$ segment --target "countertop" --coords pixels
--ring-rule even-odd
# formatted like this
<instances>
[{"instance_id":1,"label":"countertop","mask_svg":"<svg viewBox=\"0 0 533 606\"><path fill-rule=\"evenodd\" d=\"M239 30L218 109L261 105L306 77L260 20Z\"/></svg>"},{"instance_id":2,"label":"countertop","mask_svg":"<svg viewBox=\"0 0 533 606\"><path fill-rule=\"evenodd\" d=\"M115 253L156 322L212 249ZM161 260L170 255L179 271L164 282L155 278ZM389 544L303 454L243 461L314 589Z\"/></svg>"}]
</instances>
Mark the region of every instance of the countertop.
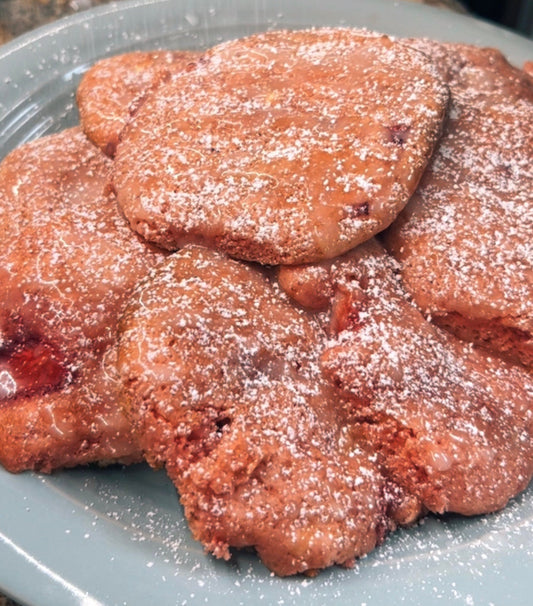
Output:
<instances>
[{"instance_id":1,"label":"countertop","mask_svg":"<svg viewBox=\"0 0 533 606\"><path fill-rule=\"evenodd\" d=\"M99 5L108 3L112 0L0 0L0 45L16 37L37 27L71 14ZM466 9L456 0L404 0L431 5L466 13ZM18 606L14 601L0 595L0 606Z\"/></svg>"}]
</instances>

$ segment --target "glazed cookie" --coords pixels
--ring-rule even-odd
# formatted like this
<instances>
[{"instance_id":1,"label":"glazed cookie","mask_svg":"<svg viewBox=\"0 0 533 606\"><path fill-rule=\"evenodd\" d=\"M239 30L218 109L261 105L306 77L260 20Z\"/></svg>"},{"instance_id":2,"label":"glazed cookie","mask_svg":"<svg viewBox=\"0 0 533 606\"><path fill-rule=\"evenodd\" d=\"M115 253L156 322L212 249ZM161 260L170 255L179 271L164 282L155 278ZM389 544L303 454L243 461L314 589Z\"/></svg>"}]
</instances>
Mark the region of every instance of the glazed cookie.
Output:
<instances>
[{"instance_id":1,"label":"glazed cookie","mask_svg":"<svg viewBox=\"0 0 533 606\"><path fill-rule=\"evenodd\" d=\"M386 37L358 30L327 29L269 32L222 44L207 52L194 70L174 76L149 96L125 131L117 150L114 179L118 200L133 228L149 240L173 250L187 243L201 243L218 248L238 258L269 264L289 264L334 257L388 226L413 193L439 135L448 100L448 91L426 56Z\"/></svg>"},{"instance_id":2,"label":"glazed cookie","mask_svg":"<svg viewBox=\"0 0 533 606\"><path fill-rule=\"evenodd\" d=\"M459 45L444 45L428 41L411 41L434 58L450 86L452 98L450 118L438 147L417 191L399 218L387 232L385 241L389 249L401 263L405 285L420 307L437 323L463 338L476 342L529 366L533 365L533 198L533 81L522 72L509 65L498 51Z\"/></svg>"},{"instance_id":3,"label":"glazed cookie","mask_svg":"<svg viewBox=\"0 0 533 606\"><path fill-rule=\"evenodd\" d=\"M282 268L282 279L292 285L292 292L301 304L308 306L315 301L306 294L313 289L331 292L330 340L322 356L323 371L349 400L349 424L359 444L366 441L376 453L383 473L420 501L428 510L440 513L448 511L469 515L495 511L527 486L533 473L533 379L524 369L490 357L428 322L407 297L398 277L399 265L372 239L354 251L316 268L302 267L296 281L297 268Z\"/></svg>"},{"instance_id":4,"label":"glazed cookie","mask_svg":"<svg viewBox=\"0 0 533 606\"><path fill-rule=\"evenodd\" d=\"M184 70L200 56L192 51L159 51L145 52L137 51L102 59L95 64L85 73L78 87L76 96L82 127L88 138L110 156L114 156L121 132L149 90L161 80L169 77L171 73Z\"/></svg>"},{"instance_id":5,"label":"glazed cookie","mask_svg":"<svg viewBox=\"0 0 533 606\"><path fill-rule=\"evenodd\" d=\"M141 452L131 438L129 425L117 406L117 386L113 362L118 316L134 283L164 255L143 242L130 229L117 207L115 198L105 192L109 179L110 161L86 139L80 129L76 128L26 144L13 152L0 165L0 210L4 232L0 266L0 462L12 472L30 468L49 471L53 468L95 461L138 460Z\"/></svg>"},{"instance_id":6,"label":"glazed cookie","mask_svg":"<svg viewBox=\"0 0 533 606\"><path fill-rule=\"evenodd\" d=\"M350 565L356 557L368 552L397 521L411 521L420 512L418 504L403 498L401 490L383 481L370 456L357 446L346 432L334 392L321 377L317 361L324 336L311 319L288 302L258 270L210 250L192 246L173 255L142 282L129 303L121 325L119 365L128 408L147 460L154 466L164 466L178 489L193 535L218 557L230 558L229 548L254 546L264 563L279 576L311 571L335 564Z\"/></svg>"}]
</instances>

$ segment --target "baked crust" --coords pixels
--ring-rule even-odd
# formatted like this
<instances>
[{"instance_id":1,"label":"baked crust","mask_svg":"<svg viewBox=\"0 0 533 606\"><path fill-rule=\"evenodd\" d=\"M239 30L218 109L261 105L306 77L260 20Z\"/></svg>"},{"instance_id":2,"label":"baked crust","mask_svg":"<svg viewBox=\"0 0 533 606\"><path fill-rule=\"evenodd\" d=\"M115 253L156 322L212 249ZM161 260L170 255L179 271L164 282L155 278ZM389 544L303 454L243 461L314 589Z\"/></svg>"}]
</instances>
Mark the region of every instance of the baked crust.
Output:
<instances>
[{"instance_id":1,"label":"baked crust","mask_svg":"<svg viewBox=\"0 0 533 606\"><path fill-rule=\"evenodd\" d=\"M178 75L154 90L125 130L117 150L114 179L120 205L133 228L149 240L173 251L186 243L204 244L222 250L237 258L268 264L289 264L329 258L346 251L389 225L413 192L437 140L447 106L448 90L424 55L386 37L355 29L327 29L269 32L221 44L208 51L194 69Z\"/></svg>"},{"instance_id":2,"label":"baked crust","mask_svg":"<svg viewBox=\"0 0 533 606\"><path fill-rule=\"evenodd\" d=\"M531 367L533 363L533 205L531 185L533 181L533 81L521 71L511 66L497 50L412 40L408 41L433 58L450 86L451 96L450 116L434 156L415 194L397 220L386 233L385 244L401 263L404 283L420 307L436 322L462 336Z\"/></svg>"},{"instance_id":3,"label":"baked crust","mask_svg":"<svg viewBox=\"0 0 533 606\"><path fill-rule=\"evenodd\" d=\"M290 272L294 283L307 285L295 290L299 304L310 307L307 293L327 287L331 293L329 312L321 316L332 334L321 358L323 371L348 400L348 422L359 443L366 441L378 456L382 472L431 511L441 513L448 511L469 515L490 512L505 506L508 500L527 486L533 473L533 379L525 369L490 356L429 323L408 297L399 278L399 266L374 239L345 255L320 265L320 272L313 266L300 266L300 279L296 280L297 267L280 269L280 273Z\"/></svg>"},{"instance_id":4,"label":"baked crust","mask_svg":"<svg viewBox=\"0 0 533 606\"><path fill-rule=\"evenodd\" d=\"M174 73L185 69L198 58L200 54L190 51L137 51L105 58L95 63L84 75L77 89L76 98L80 115L81 125L87 137L107 155L113 157L123 129L151 89Z\"/></svg>"},{"instance_id":5,"label":"baked crust","mask_svg":"<svg viewBox=\"0 0 533 606\"><path fill-rule=\"evenodd\" d=\"M260 271L211 250L191 247L174 254L140 285L129 304L121 325L119 369L125 387L126 405L148 461L155 466L164 466L178 489L193 535L218 557L230 558L230 547L254 547L265 564L279 576L312 571L335 564L348 565L374 547L397 522L411 521L421 512L415 505L408 515L402 491L385 482L372 461L373 455L362 450L346 433L336 395L321 376L317 360L324 336L312 319L287 301Z\"/></svg>"},{"instance_id":6,"label":"baked crust","mask_svg":"<svg viewBox=\"0 0 533 606\"><path fill-rule=\"evenodd\" d=\"M140 451L131 439L129 424L118 408L114 351L118 318L132 286L147 269L164 256L134 235L118 210L115 199L106 189L109 182L110 161L88 141L78 127L21 146L4 159L0 167L0 217L5 235L0 253L0 461L9 470L37 469L49 472L53 468L97 461L139 461Z\"/></svg>"}]
</instances>

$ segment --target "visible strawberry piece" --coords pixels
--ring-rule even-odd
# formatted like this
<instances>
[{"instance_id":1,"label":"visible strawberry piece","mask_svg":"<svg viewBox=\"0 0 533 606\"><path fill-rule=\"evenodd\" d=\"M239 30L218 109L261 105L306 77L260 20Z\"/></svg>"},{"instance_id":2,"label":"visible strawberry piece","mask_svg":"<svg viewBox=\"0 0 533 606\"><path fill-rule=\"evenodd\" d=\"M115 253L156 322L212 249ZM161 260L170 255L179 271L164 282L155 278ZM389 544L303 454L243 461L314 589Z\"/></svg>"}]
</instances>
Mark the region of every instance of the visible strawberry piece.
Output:
<instances>
[{"instance_id":1,"label":"visible strawberry piece","mask_svg":"<svg viewBox=\"0 0 533 606\"><path fill-rule=\"evenodd\" d=\"M30 340L18 344L12 349L0 353L0 399L8 399L15 396L30 395L39 392L51 391L63 383L67 375L67 370L61 355L53 346L45 342Z\"/></svg>"}]
</instances>

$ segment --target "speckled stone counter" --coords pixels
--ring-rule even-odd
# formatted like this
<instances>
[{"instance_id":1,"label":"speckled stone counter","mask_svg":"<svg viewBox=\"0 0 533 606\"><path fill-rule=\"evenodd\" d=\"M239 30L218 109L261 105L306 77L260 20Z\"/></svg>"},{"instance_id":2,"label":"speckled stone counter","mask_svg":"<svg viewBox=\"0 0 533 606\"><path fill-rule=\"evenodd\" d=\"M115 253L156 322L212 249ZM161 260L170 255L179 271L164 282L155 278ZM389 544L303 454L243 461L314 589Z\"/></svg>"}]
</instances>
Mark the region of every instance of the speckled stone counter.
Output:
<instances>
[{"instance_id":1,"label":"speckled stone counter","mask_svg":"<svg viewBox=\"0 0 533 606\"><path fill-rule=\"evenodd\" d=\"M0 43L6 42L12 38L46 23L56 20L64 16L102 4L109 2L109 0L0 0Z\"/></svg>"}]
</instances>

